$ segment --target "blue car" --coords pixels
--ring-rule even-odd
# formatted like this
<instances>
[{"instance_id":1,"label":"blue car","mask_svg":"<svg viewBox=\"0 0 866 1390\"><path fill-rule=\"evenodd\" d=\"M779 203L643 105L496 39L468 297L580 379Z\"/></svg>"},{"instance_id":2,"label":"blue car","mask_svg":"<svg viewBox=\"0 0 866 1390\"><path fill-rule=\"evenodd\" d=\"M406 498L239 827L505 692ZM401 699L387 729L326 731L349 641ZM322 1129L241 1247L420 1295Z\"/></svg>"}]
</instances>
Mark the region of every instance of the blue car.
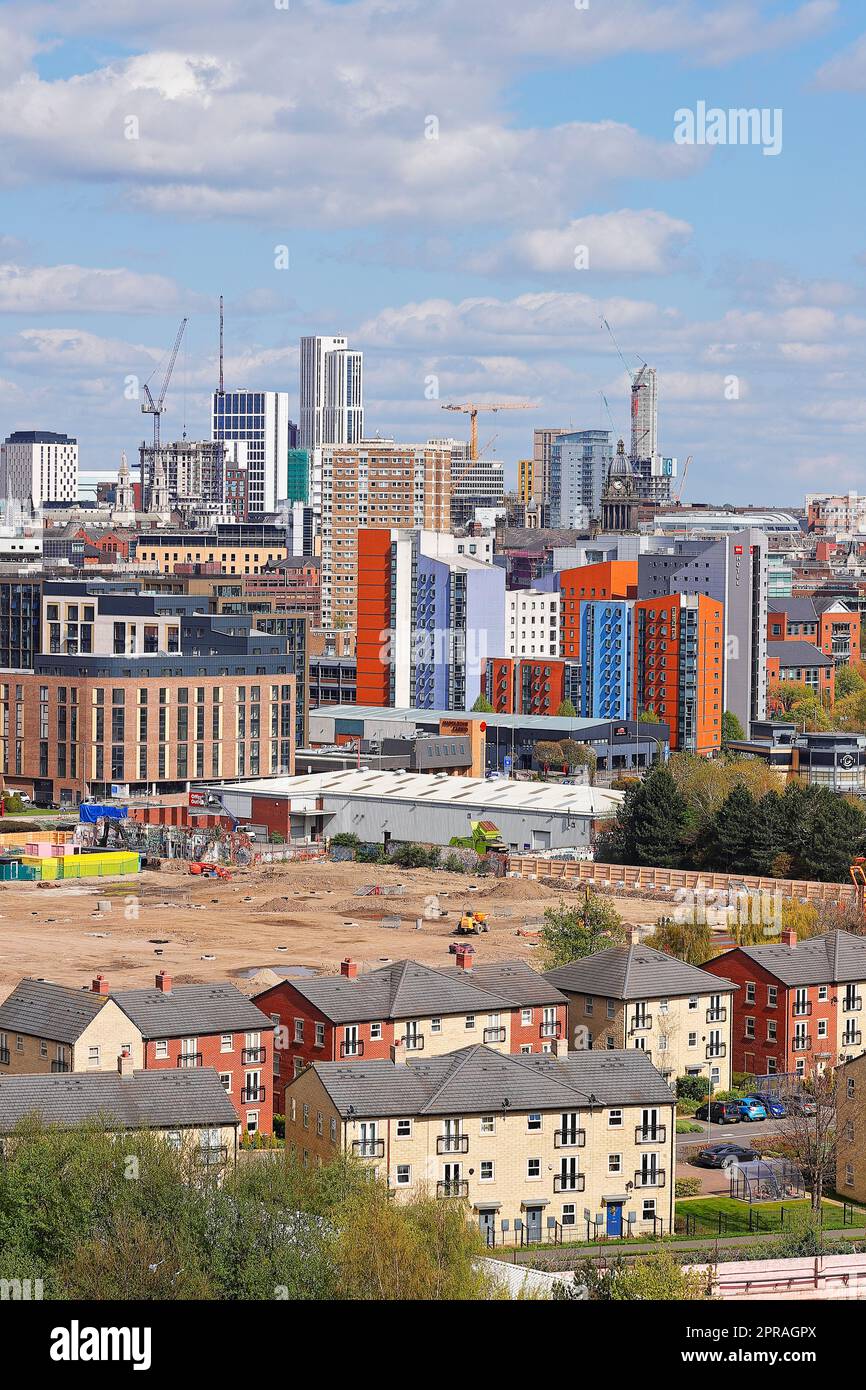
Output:
<instances>
[{"instance_id":1,"label":"blue car","mask_svg":"<svg viewBox=\"0 0 866 1390\"><path fill-rule=\"evenodd\" d=\"M755 1121L767 1119L767 1112L763 1104L755 1098L747 1097L742 1099L738 1102L741 1116L743 1121Z\"/></svg>"},{"instance_id":2,"label":"blue car","mask_svg":"<svg viewBox=\"0 0 866 1390\"><path fill-rule=\"evenodd\" d=\"M787 1116L787 1110L783 1101L776 1096L763 1093L758 1093L753 1097L747 1097L751 1100L755 1100L763 1105L768 1115L773 1118L779 1118Z\"/></svg>"}]
</instances>

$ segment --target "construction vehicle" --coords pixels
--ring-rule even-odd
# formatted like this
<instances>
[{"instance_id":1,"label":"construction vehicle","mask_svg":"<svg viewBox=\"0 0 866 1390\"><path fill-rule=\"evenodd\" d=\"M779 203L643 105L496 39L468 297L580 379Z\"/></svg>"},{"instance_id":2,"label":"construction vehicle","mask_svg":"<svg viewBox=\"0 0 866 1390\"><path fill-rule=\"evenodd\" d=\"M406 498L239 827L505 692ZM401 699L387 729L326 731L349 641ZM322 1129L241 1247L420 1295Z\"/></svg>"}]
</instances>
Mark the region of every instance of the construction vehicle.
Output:
<instances>
[{"instance_id":1,"label":"construction vehicle","mask_svg":"<svg viewBox=\"0 0 866 1390\"><path fill-rule=\"evenodd\" d=\"M487 918L488 914L465 908L455 929L455 935L476 935L490 930Z\"/></svg>"},{"instance_id":2,"label":"construction vehicle","mask_svg":"<svg viewBox=\"0 0 866 1390\"><path fill-rule=\"evenodd\" d=\"M230 880L232 877L231 871L218 864L209 862L192 862L189 866L189 873L192 875L199 875L205 878L217 878L223 880Z\"/></svg>"},{"instance_id":3,"label":"construction vehicle","mask_svg":"<svg viewBox=\"0 0 866 1390\"><path fill-rule=\"evenodd\" d=\"M480 857L490 852L506 852L507 848L496 825L492 821L486 820L470 822L470 834L466 836L453 836L449 842L449 847L474 850Z\"/></svg>"}]
</instances>

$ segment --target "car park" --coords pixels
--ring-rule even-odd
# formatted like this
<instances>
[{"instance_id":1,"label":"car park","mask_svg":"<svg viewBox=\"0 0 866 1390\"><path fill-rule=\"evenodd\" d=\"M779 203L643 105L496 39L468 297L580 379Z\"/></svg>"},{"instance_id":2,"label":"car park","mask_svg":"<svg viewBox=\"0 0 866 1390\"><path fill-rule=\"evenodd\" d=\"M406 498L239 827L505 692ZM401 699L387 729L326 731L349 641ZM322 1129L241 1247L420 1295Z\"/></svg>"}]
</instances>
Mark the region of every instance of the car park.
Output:
<instances>
[{"instance_id":1,"label":"car park","mask_svg":"<svg viewBox=\"0 0 866 1390\"><path fill-rule=\"evenodd\" d=\"M742 1120L751 1122L763 1120L767 1119L767 1111L764 1105L760 1101L753 1097L744 1097L738 1103Z\"/></svg>"},{"instance_id":2,"label":"car park","mask_svg":"<svg viewBox=\"0 0 866 1390\"><path fill-rule=\"evenodd\" d=\"M769 1118L781 1118L786 1116L788 1112L784 1101L778 1096L767 1093L760 1092L746 1098L755 1100L763 1105Z\"/></svg>"},{"instance_id":3,"label":"car park","mask_svg":"<svg viewBox=\"0 0 866 1390\"><path fill-rule=\"evenodd\" d=\"M723 1168L733 1163L743 1163L752 1161L760 1156L755 1150L747 1146L731 1143L718 1143L702 1148L693 1160L694 1165L710 1168Z\"/></svg>"},{"instance_id":4,"label":"car park","mask_svg":"<svg viewBox=\"0 0 866 1390\"><path fill-rule=\"evenodd\" d=\"M738 1123L743 1119L738 1101L713 1101L708 1103L706 1102L696 1110L695 1115L696 1120L705 1120L709 1118L711 1123L723 1124L728 1123Z\"/></svg>"}]
</instances>

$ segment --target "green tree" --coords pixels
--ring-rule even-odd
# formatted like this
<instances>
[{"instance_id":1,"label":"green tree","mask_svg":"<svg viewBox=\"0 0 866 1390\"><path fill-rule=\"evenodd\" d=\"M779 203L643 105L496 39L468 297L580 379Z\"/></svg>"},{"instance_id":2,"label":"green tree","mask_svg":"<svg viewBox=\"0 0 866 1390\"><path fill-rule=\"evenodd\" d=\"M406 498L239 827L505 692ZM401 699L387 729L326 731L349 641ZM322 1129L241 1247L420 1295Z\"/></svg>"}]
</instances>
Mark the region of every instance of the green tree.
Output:
<instances>
[{"instance_id":1,"label":"green tree","mask_svg":"<svg viewBox=\"0 0 866 1390\"><path fill-rule=\"evenodd\" d=\"M636 863L664 867L675 867L681 862L687 815L687 807L668 768L662 765L654 768L634 790L632 796L633 840Z\"/></svg>"},{"instance_id":2,"label":"green tree","mask_svg":"<svg viewBox=\"0 0 866 1390\"><path fill-rule=\"evenodd\" d=\"M558 908L546 908L544 915L544 925L540 931L544 969L552 969L611 946L624 944L625 936L622 918L613 905L587 888L580 907L568 907L562 902Z\"/></svg>"},{"instance_id":3,"label":"green tree","mask_svg":"<svg viewBox=\"0 0 866 1390\"><path fill-rule=\"evenodd\" d=\"M594 750L586 744L581 743L571 739L563 739L559 745L562 753L563 762L571 771L579 767L586 767L589 771L591 781L594 777L597 764L597 756Z\"/></svg>"},{"instance_id":4,"label":"green tree","mask_svg":"<svg viewBox=\"0 0 866 1390\"><path fill-rule=\"evenodd\" d=\"M848 664L837 667L835 673L835 697L837 702L852 695L858 695L866 692L866 681L857 666Z\"/></svg>"},{"instance_id":5,"label":"green tree","mask_svg":"<svg viewBox=\"0 0 866 1390\"><path fill-rule=\"evenodd\" d=\"M746 736L741 722L736 714L726 709L722 714L721 737L723 745L735 741L743 741Z\"/></svg>"},{"instance_id":6,"label":"green tree","mask_svg":"<svg viewBox=\"0 0 866 1390\"><path fill-rule=\"evenodd\" d=\"M753 851L757 825L757 805L750 791L745 786L737 786L732 790L716 813L708 830L708 838L713 866L726 872L748 874L754 871L754 856Z\"/></svg>"},{"instance_id":7,"label":"green tree","mask_svg":"<svg viewBox=\"0 0 866 1390\"><path fill-rule=\"evenodd\" d=\"M488 700L482 692L476 699L472 707L472 712L481 713L493 713L494 711L492 704Z\"/></svg>"},{"instance_id":8,"label":"green tree","mask_svg":"<svg viewBox=\"0 0 866 1390\"><path fill-rule=\"evenodd\" d=\"M571 700L566 697L560 704L556 712L559 717L564 717L573 718L577 717L577 712Z\"/></svg>"},{"instance_id":9,"label":"green tree","mask_svg":"<svg viewBox=\"0 0 866 1390\"><path fill-rule=\"evenodd\" d=\"M543 767L557 768L564 765L565 759L561 743L550 740L541 740L534 745L533 753L535 760Z\"/></svg>"},{"instance_id":10,"label":"green tree","mask_svg":"<svg viewBox=\"0 0 866 1390\"><path fill-rule=\"evenodd\" d=\"M866 815L858 805L826 788L818 788L807 815L797 860L800 877L831 882L847 881L852 858L863 852L863 843L866 832Z\"/></svg>"}]
</instances>

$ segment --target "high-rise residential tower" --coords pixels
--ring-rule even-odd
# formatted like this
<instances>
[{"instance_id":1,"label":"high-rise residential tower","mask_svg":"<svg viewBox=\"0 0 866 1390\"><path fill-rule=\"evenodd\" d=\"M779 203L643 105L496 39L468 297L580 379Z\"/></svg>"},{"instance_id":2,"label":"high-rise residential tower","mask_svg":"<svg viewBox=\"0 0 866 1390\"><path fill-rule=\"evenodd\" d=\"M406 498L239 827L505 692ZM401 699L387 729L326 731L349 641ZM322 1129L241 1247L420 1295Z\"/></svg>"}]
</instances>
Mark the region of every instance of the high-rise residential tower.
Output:
<instances>
[{"instance_id":1,"label":"high-rise residential tower","mask_svg":"<svg viewBox=\"0 0 866 1390\"><path fill-rule=\"evenodd\" d=\"M630 458L633 465L639 461L653 459L658 451L658 409L656 369L644 364L633 377L631 392L631 449Z\"/></svg>"},{"instance_id":2,"label":"high-rise residential tower","mask_svg":"<svg viewBox=\"0 0 866 1390\"><path fill-rule=\"evenodd\" d=\"M220 392L216 391L213 396L212 439L245 441L247 445L246 471L247 513L251 516L275 511L278 499L286 496L288 482L289 398L287 392L237 390Z\"/></svg>"},{"instance_id":3,"label":"high-rise residential tower","mask_svg":"<svg viewBox=\"0 0 866 1390\"><path fill-rule=\"evenodd\" d=\"M347 338L340 336L332 337L311 336L300 339L300 412L299 443L301 448L312 449L331 444L355 444L362 439L364 431L363 388L363 353L348 349Z\"/></svg>"},{"instance_id":4,"label":"high-rise residential tower","mask_svg":"<svg viewBox=\"0 0 866 1390\"><path fill-rule=\"evenodd\" d=\"M31 504L35 510L45 502L75 502L78 495L78 443L64 434L38 430L28 430L11 433L0 447L0 495L4 501Z\"/></svg>"}]
</instances>

